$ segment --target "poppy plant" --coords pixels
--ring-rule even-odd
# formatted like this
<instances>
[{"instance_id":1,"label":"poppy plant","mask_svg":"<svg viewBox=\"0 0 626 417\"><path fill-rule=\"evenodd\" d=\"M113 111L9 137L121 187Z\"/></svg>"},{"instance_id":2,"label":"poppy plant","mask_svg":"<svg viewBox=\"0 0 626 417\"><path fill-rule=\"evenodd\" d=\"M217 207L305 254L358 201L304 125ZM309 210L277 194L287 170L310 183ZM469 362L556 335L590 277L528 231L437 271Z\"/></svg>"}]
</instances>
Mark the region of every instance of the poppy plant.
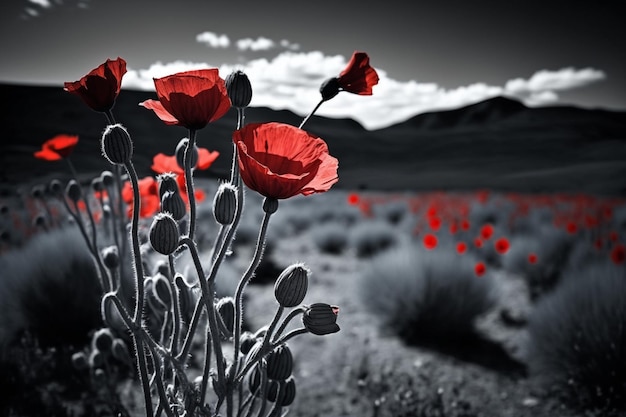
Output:
<instances>
[{"instance_id":1,"label":"poppy plant","mask_svg":"<svg viewBox=\"0 0 626 417\"><path fill-rule=\"evenodd\" d=\"M109 59L104 63L99 66L77 81L64 83L64 89L69 92L79 97L92 109L99 112L107 112L111 110L120 91L122 78L126 71L126 63L124 59L118 57L114 60Z\"/></svg>"},{"instance_id":2,"label":"poppy plant","mask_svg":"<svg viewBox=\"0 0 626 417\"><path fill-rule=\"evenodd\" d=\"M338 160L329 154L327 144L321 139L291 125L275 122L249 124L234 132L233 140L237 147L241 178L248 187L266 197L276 199L286 199L299 194L306 195L327 191L337 180Z\"/></svg>"},{"instance_id":3,"label":"poppy plant","mask_svg":"<svg viewBox=\"0 0 626 417\"><path fill-rule=\"evenodd\" d=\"M204 69L182 72L160 78L155 78L154 82L158 100L146 100L139 105L152 110L164 122L169 125L176 125L185 127L191 130L197 130L203 128L209 123L219 119L227 113L231 106L224 80L219 77L218 69Z\"/></svg>"},{"instance_id":4,"label":"poppy plant","mask_svg":"<svg viewBox=\"0 0 626 417\"><path fill-rule=\"evenodd\" d=\"M74 148L78 142L78 136L60 134L48 140L42 145L42 149L34 153L34 156L39 159L51 161L60 160L70 155Z\"/></svg>"}]
</instances>

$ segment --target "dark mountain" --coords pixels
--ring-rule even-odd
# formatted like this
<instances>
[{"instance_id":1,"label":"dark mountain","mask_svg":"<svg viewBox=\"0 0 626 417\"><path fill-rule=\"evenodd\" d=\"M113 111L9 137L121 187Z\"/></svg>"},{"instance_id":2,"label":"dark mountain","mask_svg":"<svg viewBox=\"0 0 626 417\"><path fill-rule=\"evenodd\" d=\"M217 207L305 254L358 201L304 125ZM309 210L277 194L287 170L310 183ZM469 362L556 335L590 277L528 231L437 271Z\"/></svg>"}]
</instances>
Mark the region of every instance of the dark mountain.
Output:
<instances>
[{"instance_id":1,"label":"dark mountain","mask_svg":"<svg viewBox=\"0 0 626 417\"><path fill-rule=\"evenodd\" d=\"M351 119L332 119L315 116L308 121L305 129L327 140L331 153L340 160L340 181L336 186L347 189L364 188L383 190L457 190L484 188L525 192L586 192L606 194L626 194L626 113L561 106L555 107L529 108L517 101L501 96L458 109L421 114L402 123L370 132ZM78 171L85 174L85 180L110 166L100 155L99 138L105 126L104 116L90 110L76 97L58 88L0 84L3 108L0 116L3 128L0 144L0 183L6 188L16 183L30 183L46 180L53 176L68 176L66 163L39 161L31 156L44 141L59 133L79 134L80 141L71 158ZM187 134L186 129L164 125L151 111L138 106L140 101L156 97L155 93L123 90L114 109L116 119L127 127L135 143L134 162L141 176L150 175L151 156L159 152L172 154L177 142ZM209 171L198 172L199 176L227 177L232 152L231 136L236 124L236 111L231 111L224 117L198 132L198 145L222 153ZM265 108L248 108L245 123L275 121L299 125L303 118L289 111L276 111Z\"/></svg>"}]
</instances>

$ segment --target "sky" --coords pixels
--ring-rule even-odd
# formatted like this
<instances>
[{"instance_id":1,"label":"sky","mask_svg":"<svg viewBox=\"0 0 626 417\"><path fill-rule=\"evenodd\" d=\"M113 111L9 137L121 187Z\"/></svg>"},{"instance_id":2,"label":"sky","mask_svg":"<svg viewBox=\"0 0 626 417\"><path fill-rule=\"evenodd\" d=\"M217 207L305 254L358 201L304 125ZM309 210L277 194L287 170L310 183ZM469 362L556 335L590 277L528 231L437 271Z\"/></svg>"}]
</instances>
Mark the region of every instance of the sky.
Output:
<instances>
[{"instance_id":1,"label":"sky","mask_svg":"<svg viewBox=\"0 0 626 417\"><path fill-rule=\"evenodd\" d=\"M322 105L316 115L353 118L369 129L382 128L424 112L456 108L500 95L516 98L531 106L563 104L626 111L626 54L622 51L626 28L617 2L604 0L592 1L529 0L525 1L425 1L387 0L377 3L360 1L322 0L299 2L291 0L221 2L202 0L3 0L0 10L0 82L62 86L64 81L75 81L109 58L124 57L129 69L123 80L123 88L154 90L153 78L197 68L219 68L223 79L233 70L243 70L253 83L252 105L291 110L304 116L320 101L319 88L323 80L340 74L354 51L366 51L381 80L370 97L343 93Z\"/></svg>"}]
</instances>

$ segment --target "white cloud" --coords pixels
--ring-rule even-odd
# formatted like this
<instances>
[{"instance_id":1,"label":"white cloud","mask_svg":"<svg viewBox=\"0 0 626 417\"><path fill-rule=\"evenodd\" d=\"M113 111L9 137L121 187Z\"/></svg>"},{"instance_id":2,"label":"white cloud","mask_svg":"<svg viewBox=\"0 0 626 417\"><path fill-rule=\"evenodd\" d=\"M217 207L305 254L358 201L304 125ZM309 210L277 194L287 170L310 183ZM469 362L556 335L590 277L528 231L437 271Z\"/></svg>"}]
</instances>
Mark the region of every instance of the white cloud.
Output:
<instances>
[{"instance_id":1,"label":"white cloud","mask_svg":"<svg viewBox=\"0 0 626 417\"><path fill-rule=\"evenodd\" d=\"M436 84L414 81L400 81L390 78L383 69L376 68L380 79L379 84L373 87L373 96L360 96L343 92L321 105L316 114L321 116L353 118L369 129L382 128L405 120L420 113L457 108L500 95L516 98L531 106L550 104L558 100L556 92L589 84L604 79L604 73L593 69L576 70L568 68L557 71L539 71L526 80L519 78L508 81L503 87L479 83L447 89ZM154 90L153 78L191 69L218 67L223 78L234 70L242 70L248 75L253 87L252 106L265 106L276 109L288 109L305 117L321 99L319 88L323 81L340 73L348 63L346 57L340 55L328 56L319 51L307 52L284 51L271 59L261 58L238 65L215 65L187 62L157 63L146 69L129 71L124 78L123 87Z\"/></svg>"},{"instance_id":2,"label":"white cloud","mask_svg":"<svg viewBox=\"0 0 626 417\"><path fill-rule=\"evenodd\" d=\"M224 34L219 35L212 32L207 31L196 35L196 42L203 43L210 47L215 48L226 48L230 46L230 40L228 36Z\"/></svg>"},{"instance_id":3,"label":"white cloud","mask_svg":"<svg viewBox=\"0 0 626 417\"><path fill-rule=\"evenodd\" d=\"M247 50L258 51L268 50L273 48L277 45L273 40L263 37L258 37L257 39L247 38L241 39L236 42L238 49L243 51Z\"/></svg>"},{"instance_id":4,"label":"white cloud","mask_svg":"<svg viewBox=\"0 0 626 417\"><path fill-rule=\"evenodd\" d=\"M40 6L44 8L50 8L52 5L50 1L48 0L28 0L30 4L31 3Z\"/></svg>"}]
</instances>

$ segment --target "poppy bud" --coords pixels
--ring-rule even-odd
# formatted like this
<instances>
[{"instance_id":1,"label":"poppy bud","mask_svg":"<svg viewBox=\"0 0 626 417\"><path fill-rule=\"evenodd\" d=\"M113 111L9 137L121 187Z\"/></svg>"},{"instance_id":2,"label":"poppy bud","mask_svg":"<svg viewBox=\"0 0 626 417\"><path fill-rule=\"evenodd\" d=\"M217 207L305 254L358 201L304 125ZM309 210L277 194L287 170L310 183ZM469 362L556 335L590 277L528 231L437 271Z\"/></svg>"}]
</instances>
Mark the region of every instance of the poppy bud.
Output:
<instances>
[{"instance_id":1,"label":"poppy bud","mask_svg":"<svg viewBox=\"0 0 626 417\"><path fill-rule=\"evenodd\" d=\"M225 86L233 107L238 108L244 108L249 105L252 97L252 88L248 76L242 71L238 70L230 73L225 80Z\"/></svg>"},{"instance_id":2,"label":"poppy bud","mask_svg":"<svg viewBox=\"0 0 626 417\"><path fill-rule=\"evenodd\" d=\"M62 195L63 191L63 187L62 182L56 179L54 179L50 182L49 186L49 190L51 194L58 197Z\"/></svg>"},{"instance_id":3,"label":"poppy bud","mask_svg":"<svg viewBox=\"0 0 626 417\"><path fill-rule=\"evenodd\" d=\"M282 307L294 307L300 304L303 300L306 294L308 287L308 277L311 271L301 263L297 263L289 266L283 271L275 282L274 293L276 299Z\"/></svg>"},{"instance_id":4,"label":"poppy bud","mask_svg":"<svg viewBox=\"0 0 626 417\"><path fill-rule=\"evenodd\" d=\"M295 380L292 375L285 381L280 381L280 392L277 400L275 401L279 406L284 407L288 406L292 404L295 398L296 394L296 389ZM272 401L272 399L269 400Z\"/></svg>"},{"instance_id":5,"label":"poppy bud","mask_svg":"<svg viewBox=\"0 0 626 417\"><path fill-rule=\"evenodd\" d=\"M177 163L181 169L185 170L185 153L189 140L188 138L184 138L179 141L176 148L175 153ZM191 168L194 168L198 162L199 157L198 150L197 146L195 144L191 152L192 152L191 159Z\"/></svg>"},{"instance_id":6,"label":"poppy bud","mask_svg":"<svg viewBox=\"0 0 626 417\"><path fill-rule=\"evenodd\" d=\"M122 165L130 161L133 154L133 143L127 130L120 124L115 124L107 126L102 136L101 147L103 154L110 163Z\"/></svg>"},{"instance_id":7,"label":"poppy bud","mask_svg":"<svg viewBox=\"0 0 626 417\"><path fill-rule=\"evenodd\" d=\"M179 242L179 230L176 221L170 213L157 213L150 228L149 236L150 242L155 251L164 255L170 255L177 249Z\"/></svg>"},{"instance_id":8,"label":"poppy bud","mask_svg":"<svg viewBox=\"0 0 626 417\"><path fill-rule=\"evenodd\" d=\"M223 336L227 337L231 337L234 327L235 309L235 305L233 297L224 297L217 302L216 308L222 319L228 333Z\"/></svg>"},{"instance_id":9,"label":"poppy bud","mask_svg":"<svg viewBox=\"0 0 626 417\"><path fill-rule=\"evenodd\" d=\"M240 351L244 354L248 354L253 346L256 344L256 338L251 332L247 331L241 334L240 341Z\"/></svg>"},{"instance_id":10,"label":"poppy bud","mask_svg":"<svg viewBox=\"0 0 626 417\"><path fill-rule=\"evenodd\" d=\"M115 179L114 174L110 171L106 170L101 173L100 178L102 182L105 187L112 187L115 183Z\"/></svg>"},{"instance_id":11,"label":"poppy bud","mask_svg":"<svg viewBox=\"0 0 626 417\"><path fill-rule=\"evenodd\" d=\"M165 276L161 274L157 274L157 275L153 277L152 293L157 301L161 304L166 308L169 308L172 298L169 282Z\"/></svg>"},{"instance_id":12,"label":"poppy bud","mask_svg":"<svg viewBox=\"0 0 626 417\"><path fill-rule=\"evenodd\" d=\"M104 362L104 357L102 353L102 352L97 349L93 349L90 354L88 362L89 363L89 367L93 369L102 366Z\"/></svg>"},{"instance_id":13,"label":"poppy bud","mask_svg":"<svg viewBox=\"0 0 626 417\"><path fill-rule=\"evenodd\" d=\"M341 90L338 78L334 77L330 78L323 82L320 88L320 92L324 101L330 100L338 94Z\"/></svg>"},{"instance_id":14,"label":"poppy bud","mask_svg":"<svg viewBox=\"0 0 626 417\"><path fill-rule=\"evenodd\" d=\"M263 211L269 214L272 214L276 212L278 208L278 201L276 198L266 197L264 200L263 205Z\"/></svg>"},{"instance_id":15,"label":"poppy bud","mask_svg":"<svg viewBox=\"0 0 626 417\"><path fill-rule=\"evenodd\" d=\"M217 222L223 225L228 225L233 223L237 206L237 196L236 187L230 183L221 183L214 197L213 208L214 216Z\"/></svg>"},{"instance_id":16,"label":"poppy bud","mask_svg":"<svg viewBox=\"0 0 626 417\"><path fill-rule=\"evenodd\" d=\"M68 183L65 190L66 194L69 199L75 203L79 201L82 197L82 191L81 187L78 183L77 181L72 179Z\"/></svg>"},{"instance_id":17,"label":"poppy bud","mask_svg":"<svg viewBox=\"0 0 626 417\"><path fill-rule=\"evenodd\" d=\"M179 190L177 180L176 181L177 175L174 173L169 172L160 174L157 178L158 184L159 197L162 199L163 195L168 192L177 193Z\"/></svg>"},{"instance_id":18,"label":"poppy bud","mask_svg":"<svg viewBox=\"0 0 626 417\"><path fill-rule=\"evenodd\" d=\"M161 198L161 211L170 213L175 220L179 221L185 216L186 212L186 208L185 203L182 198L178 192L173 192L167 191Z\"/></svg>"},{"instance_id":19,"label":"poppy bud","mask_svg":"<svg viewBox=\"0 0 626 417\"><path fill-rule=\"evenodd\" d=\"M31 192L31 196L36 199L40 199L43 198L44 194L44 190L43 186L39 185L36 185L32 187Z\"/></svg>"},{"instance_id":20,"label":"poppy bud","mask_svg":"<svg viewBox=\"0 0 626 417\"><path fill-rule=\"evenodd\" d=\"M103 191L104 187L104 185L100 177L96 177L98 178L94 178L91 182L91 186L94 191L99 192Z\"/></svg>"},{"instance_id":21,"label":"poppy bud","mask_svg":"<svg viewBox=\"0 0 626 417\"><path fill-rule=\"evenodd\" d=\"M132 364L132 360L128 348L126 344L122 339L117 338L113 340L111 351L114 358L123 363L130 365Z\"/></svg>"},{"instance_id":22,"label":"poppy bud","mask_svg":"<svg viewBox=\"0 0 626 417\"><path fill-rule=\"evenodd\" d=\"M109 352L111 349L113 341L113 336L109 328L104 328L97 330L94 334L92 341L92 345L94 349L100 350L102 352Z\"/></svg>"},{"instance_id":23,"label":"poppy bud","mask_svg":"<svg viewBox=\"0 0 626 417\"><path fill-rule=\"evenodd\" d=\"M285 380L291 375L293 368L293 357L287 345L281 345L269 353L266 358L267 362L267 377L274 380Z\"/></svg>"},{"instance_id":24,"label":"poppy bud","mask_svg":"<svg viewBox=\"0 0 626 417\"><path fill-rule=\"evenodd\" d=\"M258 397L262 394L260 392L262 374L260 369L258 365L255 365L251 371L248 378L248 385L250 392L254 395Z\"/></svg>"},{"instance_id":25,"label":"poppy bud","mask_svg":"<svg viewBox=\"0 0 626 417\"><path fill-rule=\"evenodd\" d=\"M336 323L337 315L339 311L338 307L329 305L324 303L316 303L307 307L303 315L302 320L305 327L308 331L316 335L324 335L338 332L340 329Z\"/></svg>"},{"instance_id":26,"label":"poppy bud","mask_svg":"<svg viewBox=\"0 0 626 417\"><path fill-rule=\"evenodd\" d=\"M110 246L102 249L102 258L105 266L110 269L115 269L120 265L120 260L117 246Z\"/></svg>"},{"instance_id":27,"label":"poppy bud","mask_svg":"<svg viewBox=\"0 0 626 417\"><path fill-rule=\"evenodd\" d=\"M71 360L72 366L73 366L75 370L81 371L87 369L89 365L87 358L84 352L80 351L82 352L77 352L72 355Z\"/></svg>"},{"instance_id":28,"label":"poppy bud","mask_svg":"<svg viewBox=\"0 0 626 417\"><path fill-rule=\"evenodd\" d=\"M174 282L177 288L178 288L177 295L180 310L182 315L187 319L193 314L194 304L193 298L189 287L186 283L184 278L182 274L177 273L174 278Z\"/></svg>"}]
</instances>

